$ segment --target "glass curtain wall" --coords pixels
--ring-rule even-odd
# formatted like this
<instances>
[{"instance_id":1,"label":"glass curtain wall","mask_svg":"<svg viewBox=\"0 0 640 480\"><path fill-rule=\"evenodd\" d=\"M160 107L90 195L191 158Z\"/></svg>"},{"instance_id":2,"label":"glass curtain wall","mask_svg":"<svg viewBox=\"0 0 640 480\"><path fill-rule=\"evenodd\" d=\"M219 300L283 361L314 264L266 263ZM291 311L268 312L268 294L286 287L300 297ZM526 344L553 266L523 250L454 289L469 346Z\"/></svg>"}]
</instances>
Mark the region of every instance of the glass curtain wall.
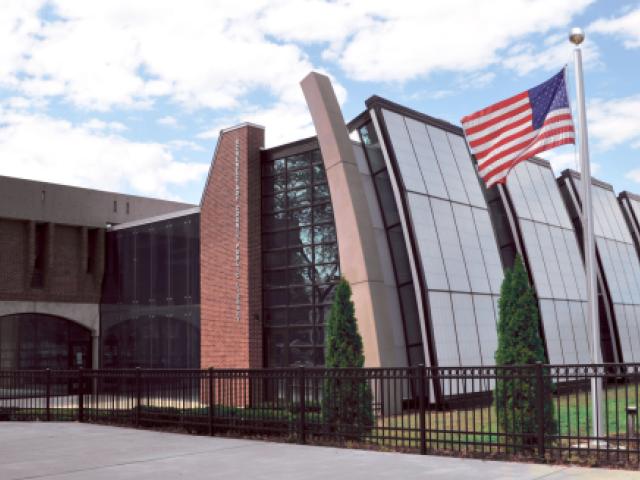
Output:
<instances>
[{"instance_id":1,"label":"glass curtain wall","mask_svg":"<svg viewBox=\"0 0 640 480\"><path fill-rule=\"evenodd\" d=\"M379 140L371 122L369 122L359 129L360 138L364 149L382 215L393 266L396 285L398 293L409 365L425 364L425 356L417 304L415 294L415 287L412 275L398 208L395 201L390 179L386 164L384 160Z\"/></svg>"},{"instance_id":2,"label":"glass curtain wall","mask_svg":"<svg viewBox=\"0 0 640 480\"><path fill-rule=\"evenodd\" d=\"M510 172L506 186L510 196L520 228L524 248L538 299L549 361L554 364L590 363L590 332L586 319L586 285L585 272L577 239L550 165L533 160L521 163Z\"/></svg>"},{"instance_id":3,"label":"glass curtain wall","mask_svg":"<svg viewBox=\"0 0 640 480\"><path fill-rule=\"evenodd\" d=\"M408 207L408 216L414 231L417 253L427 291L428 314L435 350L437 364L441 366L492 365L497 344L497 301L503 276L502 266L486 203L474 166L462 137L428 123L382 108L382 114L396 162L402 191ZM457 385L450 385L451 390L443 393L457 393Z\"/></svg>"},{"instance_id":4,"label":"glass curtain wall","mask_svg":"<svg viewBox=\"0 0 640 480\"><path fill-rule=\"evenodd\" d=\"M335 286L340 277L338 251L332 205L323 162L319 149L308 151L279 158L264 157L262 164L262 235L263 261L263 310L266 365L270 367L280 367L298 365L320 366L324 364L324 329L333 297Z\"/></svg>"},{"instance_id":5,"label":"glass curtain wall","mask_svg":"<svg viewBox=\"0 0 640 480\"><path fill-rule=\"evenodd\" d=\"M200 368L200 305L199 254L199 213L188 215L107 232L106 268L101 307L101 355L103 368Z\"/></svg>"},{"instance_id":6,"label":"glass curtain wall","mask_svg":"<svg viewBox=\"0 0 640 480\"><path fill-rule=\"evenodd\" d=\"M640 262L628 227L623 217L622 211L611 186L595 180L592 185L592 195L594 222L594 231L596 238L596 249L612 305L623 361L628 362L640 362ZM569 175L565 174L565 178L570 179L573 185L573 195L580 200L581 182L578 175Z\"/></svg>"},{"instance_id":7,"label":"glass curtain wall","mask_svg":"<svg viewBox=\"0 0 640 480\"><path fill-rule=\"evenodd\" d=\"M638 255L640 255L640 196L626 191L619 194L619 200L626 218L630 230L635 240Z\"/></svg>"}]
</instances>

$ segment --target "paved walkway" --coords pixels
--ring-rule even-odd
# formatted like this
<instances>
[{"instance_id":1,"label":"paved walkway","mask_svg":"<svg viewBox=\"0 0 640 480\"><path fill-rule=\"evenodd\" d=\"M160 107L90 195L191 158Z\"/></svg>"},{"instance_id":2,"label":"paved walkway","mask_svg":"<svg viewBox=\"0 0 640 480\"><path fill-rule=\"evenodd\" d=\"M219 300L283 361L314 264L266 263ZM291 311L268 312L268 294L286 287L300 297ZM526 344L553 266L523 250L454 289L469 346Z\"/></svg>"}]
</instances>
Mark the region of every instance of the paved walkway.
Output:
<instances>
[{"instance_id":1,"label":"paved walkway","mask_svg":"<svg viewBox=\"0 0 640 480\"><path fill-rule=\"evenodd\" d=\"M0 480L32 479L81 480L126 480L205 479L336 480L340 479L359 480L389 479L398 480L425 479L468 479L495 480L505 479L532 480L536 479L555 480L609 479L614 480L640 478L640 473L636 472L489 461L366 451L195 436L75 423L40 423L0 422Z\"/></svg>"}]
</instances>

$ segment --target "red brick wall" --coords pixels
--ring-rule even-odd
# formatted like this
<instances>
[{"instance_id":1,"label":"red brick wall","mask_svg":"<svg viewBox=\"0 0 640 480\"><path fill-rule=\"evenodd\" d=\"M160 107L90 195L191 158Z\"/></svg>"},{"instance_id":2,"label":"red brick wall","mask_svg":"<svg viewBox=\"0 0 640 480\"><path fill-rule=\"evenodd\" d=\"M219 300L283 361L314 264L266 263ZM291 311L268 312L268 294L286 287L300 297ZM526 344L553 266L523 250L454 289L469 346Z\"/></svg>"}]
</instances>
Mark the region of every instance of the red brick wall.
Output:
<instances>
[{"instance_id":1,"label":"red brick wall","mask_svg":"<svg viewBox=\"0 0 640 480\"><path fill-rule=\"evenodd\" d=\"M260 223L261 187L260 148L264 146L264 130L249 124L223 132L219 138L212 169L204 194L201 209L200 255L201 295L201 367L206 368L257 368L262 366L261 251ZM239 265L236 265L236 141L239 148ZM239 320L237 306L237 287L239 287Z\"/></svg>"},{"instance_id":2,"label":"red brick wall","mask_svg":"<svg viewBox=\"0 0 640 480\"><path fill-rule=\"evenodd\" d=\"M91 273L86 272L87 250L82 247L87 232L87 228L54 224L48 224L47 232L46 261L44 273L44 285L40 288L32 288L31 283L35 260L35 223L31 221L0 219L0 301L38 301L55 302L98 303L100 298L104 258L104 230L99 230L96 249L93 253L96 257L97 268Z\"/></svg>"}]
</instances>

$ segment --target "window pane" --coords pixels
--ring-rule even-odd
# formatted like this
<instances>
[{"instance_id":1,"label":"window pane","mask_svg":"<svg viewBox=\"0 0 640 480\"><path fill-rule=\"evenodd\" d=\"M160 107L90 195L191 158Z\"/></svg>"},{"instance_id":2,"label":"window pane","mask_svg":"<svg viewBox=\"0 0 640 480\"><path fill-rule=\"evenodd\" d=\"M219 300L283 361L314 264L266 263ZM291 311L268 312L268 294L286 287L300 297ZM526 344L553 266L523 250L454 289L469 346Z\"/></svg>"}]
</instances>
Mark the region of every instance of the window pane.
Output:
<instances>
[{"instance_id":1,"label":"window pane","mask_svg":"<svg viewBox=\"0 0 640 480\"><path fill-rule=\"evenodd\" d=\"M386 171L382 171L374 177L374 181L379 198L382 212L386 226L390 226L398 223L400 219L399 218L398 212L388 173Z\"/></svg>"}]
</instances>

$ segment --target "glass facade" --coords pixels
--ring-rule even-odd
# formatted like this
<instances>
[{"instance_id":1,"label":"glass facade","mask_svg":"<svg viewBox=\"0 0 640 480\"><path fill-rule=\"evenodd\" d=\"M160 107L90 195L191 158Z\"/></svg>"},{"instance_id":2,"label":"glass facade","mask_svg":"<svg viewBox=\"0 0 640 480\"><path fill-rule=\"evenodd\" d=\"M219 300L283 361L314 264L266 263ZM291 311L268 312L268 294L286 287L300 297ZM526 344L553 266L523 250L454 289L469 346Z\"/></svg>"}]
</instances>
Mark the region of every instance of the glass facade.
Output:
<instances>
[{"instance_id":1,"label":"glass facade","mask_svg":"<svg viewBox=\"0 0 640 480\"><path fill-rule=\"evenodd\" d=\"M91 368L91 334L90 330L63 318L47 315L32 313L9 315L0 317L0 369L39 369L48 368L52 369Z\"/></svg>"},{"instance_id":2,"label":"glass facade","mask_svg":"<svg viewBox=\"0 0 640 480\"><path fill-rule=\"evenodd\" d=\"M617 328L620 349L622 356L621 361L630 362L640 362L640 262L631 235L612 187L594 180L592 187L592 197L594 221L594 231L596 238L596 248ZM579 177L565 173L564 178L572 182L574 198L579 199L582 186Z\"/></svg>"},{"instance_id":3,"label":"glass facade","mask_svg":"<svg viewBox=\"0 0 640 480\"><path fill-rule=\"evenodd\" d=\"M383 155L379 140L371 122L369 122L359 129L360 138L364 149L381 212L394 271L395 283L398 293L408 360L409 365L425 364L424 348L417 304L415 294L415 287L412 275L398 208L395 201L389 174Z\"/></svg>"},{"instance_id":4,"label":"glass facade","mask_svg":"<svg viewBox=\"0 0 640 480\"><path fill-rule=\"evenodd\" d=\"M549 361L554 364L590 363L590 332L586 318L586 292L585 273L575 232L563 201L550 165L531 161L519 163L510 173L506 186L510 196L520 228L524 250L538 299Z\"/></svg>"},{"instance_id":5,"label":"glass facade","mask_svg":"<svg viewBox=\"0 0 640 480\"><path fill-rule=\"evenodd\" d=\"M619 196L619 200L626 218L628 225L636 244L638 255L640 255L640 196L624 191Z\"/></svg>"},{"instance_id":6,"label":"glass facade","mask_svg":"<svg viewBox=\"0 0 640 480\"><path fill-rule=\"evenodd\" d=\"M333 297L335 286L340 277L338 251L332 205L323 162L319 149L307 151L279 158L266 156L262 163L262 233L263 263L263 313L266 366L275 367L298 365L324 365L324 328Z\"/></svg>"},{"instance_id":7,"label":"glass facade","mask_svg":"<svg viewBox=\"0 0 640 480\"><path fill-rule=\"evenodd\" d=\"M381 112L397 166L401 191L407 206L408 223L412 226L417 258L427 291L428 315L436 361L439 366L493 365L497 341L497 301L503 276L503 270L485 199L471 158L462 137L426 122L382 108ZM454 384L445 394L456 393Z\"/></svg>"},{"instance_id":8,"label":"glass facade","mask_svg":"<svg viewBox=\"0 0 640 480\"><path fill-rule=\"evenodd\" d=\"M106 265L101 308L101 368L200 368L200 317L199 212L187 215L111 231L106 234Z\"/></svg>"}]
</instances>

